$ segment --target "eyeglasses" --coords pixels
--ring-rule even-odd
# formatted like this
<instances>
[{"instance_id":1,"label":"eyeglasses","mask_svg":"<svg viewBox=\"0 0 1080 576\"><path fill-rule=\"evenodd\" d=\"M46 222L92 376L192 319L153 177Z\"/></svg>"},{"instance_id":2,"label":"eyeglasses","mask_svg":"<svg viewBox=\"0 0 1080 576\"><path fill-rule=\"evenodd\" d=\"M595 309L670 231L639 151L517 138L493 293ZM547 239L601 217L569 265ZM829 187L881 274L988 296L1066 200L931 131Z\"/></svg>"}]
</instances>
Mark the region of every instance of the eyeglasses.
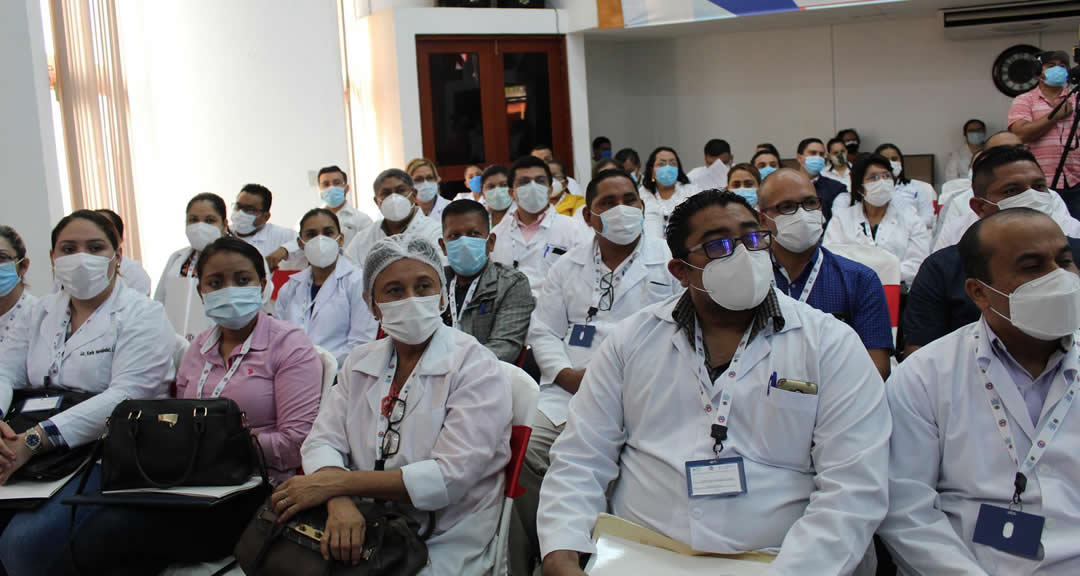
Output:
<instances>
[{"instance_id":1,"label":"eyeglasses","mask_svg":"<svg viewBox=\"0 0 1080 576\"><path fill-rule=\"evenodd\" d=\"M257 215L262 212L264 212L264 210L257 208L252 207L238 204L233 204L233 212L243 212L250 215Z\"/></svg>"},{"instance_id":2,"label":"eyeglasses","mask_svg":"<svg viewBox=\"0 0 1080 576\"><path fill-rule=\"evenodd\" d=\"M548 182L546 176L539 176L538 178L532 179L525 177L519 178L514 181L514 188L522 187L534 182L543 186L548 186Z\"/></svg>"},{"instance_id":3,"label":"eyeglasses","mask_svg":"<svg viewBox=\"0 0 1080 576\"><path fill-rule=\"evenodd\" d=\"M774 206L764 209L765 211L774 210L780 214L788 215L793 214L801 207L806 211L820 210L822 206L820 198L816 196L808 196L799 202L791 201L782 202Z\"/></svg>"},{"instance_id":4,"label":"eyeglasses","mask_svg":"<svg viewBox=\"0 0 1080 576\"><path fill-rule=\"evenodd\" d=\"M614 296L613 276L614 270L600 277L601 296L598 303L598 309L602 312L610 311L612 308Z\"/></svg>"},{"instance_id":5,"label":"eyeglasses","mask_svg":"<svg viewBox=\"0 0 1080 576\"><path fill-rule=\"evenodd\" d=\"M864 183L872 183L878 181L893 181L893 175L888 172L882 172L875 175L869 175L864 178Z\"/></svg>"},{"instance_id":6,"label":"eyeglasses","mask_svg":"<svg viewBox=\"0 0 1080 576\"><path fill-rule=\"evenodd\" d=\"M382 459L386 460L392 457L398 453L400 442L400 434L398 430L405 414L406 402L397 397L389 399L388 418L389 424L382 443Z\"/></svg>"},{"instance_id":7,"label":"eyeglasses","mask_svg":"<svg viewBox=\"0 0 1080 576\"><path fill-rule=\"evenodd\" d=\"M708 241L692 247L687 252L693 252L704 250L706 256L712 260L725 258L731 255L740 243L750 251L758 251L768 249L771 245L772 233L767 230L759 230L737 238L721 238Z\"/></svg>"},{"instance_id":8,"label":"eyeglasses","mask_svg":"<svg viewBox=\"0 0 1080 576\"><path fill-rule=\"evenodd\" d=\"M17 259L6 254L0 254L0 264L13 263L17 266L22 263L24 259Z\"/></svg>"}]
</instances>

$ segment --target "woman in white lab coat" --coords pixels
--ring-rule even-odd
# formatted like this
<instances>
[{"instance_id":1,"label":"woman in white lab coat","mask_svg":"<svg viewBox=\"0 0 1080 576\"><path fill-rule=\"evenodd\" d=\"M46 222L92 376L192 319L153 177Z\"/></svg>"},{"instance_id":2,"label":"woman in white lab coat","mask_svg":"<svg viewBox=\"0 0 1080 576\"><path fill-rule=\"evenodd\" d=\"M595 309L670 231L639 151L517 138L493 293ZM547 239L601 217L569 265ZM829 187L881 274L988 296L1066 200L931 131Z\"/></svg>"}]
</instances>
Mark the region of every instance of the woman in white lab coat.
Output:
<instances>
[{"instance_id":1,"label":"woman in white lab coat","mask_svg":"<svg viewBox=\"0 0 1080 576\"><path fill-rule=\"evenodd\" d=\"M692 184L683 169L681 161L673 148L662 146L655 149L647 159L640 189L640 194L645 207L645 224L646 232L656 238L663 238L667 221L675 207L700 191L696 185Z\"/></svg>"},{"instance_id":2,"label":"woman in white lab coat","mask_svg":"<svg viewBox=\"0 0 1080 576\"><path fill-rule=\"evenodd\" d=\"M447 305L441 256L426 240L398 234L375 243L364 263L364 294L389 337L360 346L350 354L301 451L306 475L295 477L276 489L271 502L284 521L303 510L326 505L329 517L322 551L347 562L362 552L364 519L350 498L378 498L395 502L428 527L428 512L436 512L434 532L427 541L430 565L420 573L425 576L505 574L505 566L494 567L505 467L508 462L512 404L510 386L495 355L469 335L442 324L441 312Z\"/></svg>"},{"instance_id":3,"label":"woman in white lab coat","mask_svg":"<svg viewBox=\"0 0 1080 576\"><path fill-rule=\"evenodd\" d=\"M54 273L64 289L38 301L24 320L13 329L4 354L0 355L0 407L8 414L23 407L11 405L14 389L41 389L46 385L62 394L65 390L94 393L93 397L58 414L17 437L0 450L0 483L6 483L11 474L32 458L63 447L76 448L98 439L114 406L125 398L153 398L166 394L165 379L176 339L160 305L116 280L122 253L115 228L104 215L81 209L62 219L52 233L52 261ZM60 502L74 493L76 482L71 482L36 509L14 513L0 537L0 560L10 576L48 573L48 566L58 555L59 546L68 541L71 509ZM96 468L90 476L87 491L97 491L100 482ZM0 424L3 435L13 435L7 424Z\"/></svg>"},{"instance_id":4,"label":"woman in white lab coat","mask_svg":"<svg viewBox=\"0 0 1080 576\"><path fill-rule=\"evenodd\" d=\"M6 352L7 335L31 310L36 298L25 290L24 278L28 270L30 261L26 256L26 247L20 235L10 226L0 226L0 355Z\"/></svg>"},{"instance_id":5,"label":"woman in white lab coat","mask_svg":"<svg viewBox=\"0 0 1080 576\"><path fill-rule=\"evenodd\" d=\"M934 203L937 197L936 192L930 183L907 177L903 153L895 144L887 143L879 146L875 152L889 160L892 172L896 180L895 193L898 201L902 199L914 209L928 230L932 230L935 219Z\"/></svg>"},{"instance_id":6,"label":"woman in white lab coat","mask_svg":"<svg viewBox=\"0 0 1080 576\"><path fill-rule=\"evenodd\" d=\"M363 299L363 281L361 268L346 258L339 258L343 241L338 219L334 213L326 209L316 208L306 213L300 222L299 245L303 250L310 266L289 278L278 294L276 309L280 318L304 329L314 344L330 352L341 366L352 349L359 345L374 340L378 331L378 324Z\"/></svg>"},{"instance_id":7,"label":"woman in white lab coat","mask_svg":"<svg viewBox=\"0 0 1080 576\"><path fill-rule=\"evenodd\" d=\"M905 201L894 200L895 180L889 160L877 154L860 156L852 170L852 189L848 205L842 206L840 201L834 204L833 217L826 230L823 242L825 247L842 244L854 244L878 246L892 253L899 259L901 267L901 281L910 285L923 261L929 253L929 232L914 210Z\"/></svg>"},{"instance_id":8,"label":"woman in white lab coat","mask_svg":"<svg viewBox=\"0 0 1080 576\"><path fill-rule=\"evenodd\" d=\"M176 251L169 258L156 287L153 299L164 305L175 331L189 340L212 325L203 312L203 305L195 290L198 280L196 265L200 251L216 239L229 234L225 201L214 193L199 193L188 202L186 210L186 234L189 246Z\"/></svg>"}]
</instances>

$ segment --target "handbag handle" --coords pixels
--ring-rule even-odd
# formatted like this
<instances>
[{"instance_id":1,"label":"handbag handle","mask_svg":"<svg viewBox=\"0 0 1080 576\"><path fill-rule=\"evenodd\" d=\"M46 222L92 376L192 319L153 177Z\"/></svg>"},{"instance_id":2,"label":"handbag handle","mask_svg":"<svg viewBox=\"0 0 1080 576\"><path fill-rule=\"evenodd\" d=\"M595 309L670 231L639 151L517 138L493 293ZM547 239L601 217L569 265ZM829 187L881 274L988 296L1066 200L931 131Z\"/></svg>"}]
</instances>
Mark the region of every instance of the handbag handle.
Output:
<instances>
[{"instance_id":1,"label":"handbag handle","mask_svg":"<svg viewBox=\"0 0 1080 576\"><path fill-rule=\"evenodd\" d=\"M195 442L185 471L179 479L169 482L158 482L150 478L144 470L140 460L139 439L139 418L129 419L134 446L134 460L140 476L150 485L157 488L170 488L181 485L190 477L199 453L205 428L205 423L196 411L194 415L193 433Z\"/></svg>"}]
</instances>

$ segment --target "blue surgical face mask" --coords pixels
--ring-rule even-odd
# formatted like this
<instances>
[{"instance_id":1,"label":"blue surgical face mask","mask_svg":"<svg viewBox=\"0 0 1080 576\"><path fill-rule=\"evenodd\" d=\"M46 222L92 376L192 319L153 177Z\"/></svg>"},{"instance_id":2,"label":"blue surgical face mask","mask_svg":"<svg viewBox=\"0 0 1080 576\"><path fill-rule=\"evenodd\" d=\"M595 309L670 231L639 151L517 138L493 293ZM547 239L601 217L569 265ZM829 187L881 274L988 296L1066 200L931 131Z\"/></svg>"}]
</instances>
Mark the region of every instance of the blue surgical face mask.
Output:
<instances>
[{"instance_id":1,"label":"blue surgical face mask","mask_svg":"<svg viewBox=\"0 0 1080 576\"><path fill-rule=\"evenodd\" d=\"M761 176L762 182L770 175L774 173L778 169L767 165L760 168L758 168L760 176Z\"/></svg>"},{"instance_id":2,"label":"blue surgical face mask","mask_svg":"<svg viewBox=\"0 0 1080 576\"><path fill-rule=\"evenodd\" d=\"M467 185L470 190L475 193L479 193L481 190L481 175L476 175L468 180Z\"/></svg>"},{"instance_id":3,"label":"blue surgical face mask","mask_svg":"<svg viewBox=\"0 0 1080 576\"><path fill-rule=\"evenodd\" d=\"M599 155L600 159L607 159L612 157L612 151L609 149L604 149L600 151Z\"/></svg>"},{"instance_id":4,"label":"blue surgical face mask","mask_svg":"<svg viewBox=\"0 0 1080 576\"><path fill-rule=\"evenodd\" d=\"M665 187L674 185L676 183L678 176L678 167L671 165L666 165L655 169L655 180Z\"/></svg>"},{"instance_id":5,"label":"blue surgical face mask","mask_svg":"<svg viewBox=\"0 0 1080 576\"><path fill-rule=\"evenodd\" d=\"M335 186L331 186L321 192L321 198L326 205L335 208L341 206L345 201L345 191L344 187Z\"/></svg>"},{"instance_id":6,"label":"blue surgical face mask","mask_svg":"<svg viewBox=\"0 0 1080 576\"><path fill-rule=\"evenodd\" d=\"M981 131L973 131L966 134L966 138L967 142L973 146L980 146L985 143L986 137L985 132Z\"/></svg>"},{"instance_id":7,"label":"blue surgical face mask","mask_svg":"<svg viewBox=\"0 0 1080 576\"><path fill-rule=\"evenodd\" d=\"M1062 87L1067 83L1068 71L1065 67L1058 65L1049 68L1044 71L1045 82L1048 86L1055 87Z\"/></svg>"},{"instance_id":8,"label":"blue surgical face mask","mask_svg":"<svg viewBox=\"0 0 1080 576\"><path fill-rule=\"evenodd\" d=\"M0 264L0 297L7 296L19 283L21 279L18 275L17 266L22 260Z\"/></svg>"},{"instance_id":9,"label":"blue surgical face mask","mask_svg":"<svg viewBox=\"0 0 1080 576\"><path fill-rule=\"evenodd\" d=\"M262 305L262 286L257 284L252 286L234 286L220 289L203 295L205 312L206 316L223 328L236 330L245 327L254 319Z\"/></svg>"},{"instance_id":10,"label":"blue surgical face mask","mask_svg":"<svg viewBox=\"0 0 1080 576\"><path fill-rule=\"evenodd\" d=\"M483 269L487 261L487 237L477 237L464 236L446 243L447 257L450 265L456 274L466 277L471 277Z\"/></svg>"},{"instance_id":11,"label":"blue surgical face mask","mask_svg":"<svg viewBox=\"0 0 1080 576\"><path fill-rule=\"evenodd\" d=\"M747 200L752 206L757 206L757 189L753 188L742 188L738 189L728 189L731 191Z\"/></svg>"},{"instance_id":12,"label":"blue surgical face mask","mask_svg":"<svg viewBox=\"0 0 1080 576\"><path fill-rule=\"evenodd\" d=\"M813 176L819 175L825 169L825 158L821 156L810 156L805 158L804 165L807 172Z\"/></svg>"}]
</instances>

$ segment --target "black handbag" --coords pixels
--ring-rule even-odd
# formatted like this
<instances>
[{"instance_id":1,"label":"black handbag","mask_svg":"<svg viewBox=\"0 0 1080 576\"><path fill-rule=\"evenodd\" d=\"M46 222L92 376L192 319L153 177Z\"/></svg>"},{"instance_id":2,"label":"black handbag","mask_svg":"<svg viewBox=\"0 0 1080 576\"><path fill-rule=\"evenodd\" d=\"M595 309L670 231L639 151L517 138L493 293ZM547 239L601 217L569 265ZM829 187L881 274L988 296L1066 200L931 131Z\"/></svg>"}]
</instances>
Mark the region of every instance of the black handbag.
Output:
<instances>
[{"instance_id":1,"label":"black handbag","mask_svg":"<svg viewBox=\"0 0 1080 576\"><path fill-rule=\"evenodd\" d=\"M226 486L243 484L256 472L257 462L253 438L245 423L246 417L233 400L219 397L212 399L125 400L118 404L107 421L102 443L101 487L103 491L139 488L167 488L179 486Z\"/></svg>"},{"instance_id":2,"label":"black handbag","mask_svg":"<svg viewBox=\"0 0 1080 576\"><path fill-rule=\"evenodd\" d=\"M73 391L54 387L48 387L43 389L20 389L14 390L11 406L11 412L5 420L15 433L22 433L95 395L95 393ZM14 480L55 481L65 477L76 471L88 461L94 448L94 442L82 446L66 450L56 450L33 457L12 475ZM27 400L41 399L47 397L59 397L59 404L46 410L27 411L23 409Z\"/></svg>"},{"instance_id":3,"label":"black handbag","mask_svg":"<svg viewBox=\"0 0 1080 576\"><path fill-rule=\"evenodd\" d=\"M322 558L320 545L328 514L326 505L317 506L299 514L285 524L278 524L269 497L245 529L234 551L236 559L245 574L263 576L414 576L428 565L428 551L425 542L434 529L434 513L429 514L428 526L423 534L419 534L420 523L389 502L354 500L366 521L365 542L363 548L363 561L356 566Z\"/></svg>"}]
</instances>

